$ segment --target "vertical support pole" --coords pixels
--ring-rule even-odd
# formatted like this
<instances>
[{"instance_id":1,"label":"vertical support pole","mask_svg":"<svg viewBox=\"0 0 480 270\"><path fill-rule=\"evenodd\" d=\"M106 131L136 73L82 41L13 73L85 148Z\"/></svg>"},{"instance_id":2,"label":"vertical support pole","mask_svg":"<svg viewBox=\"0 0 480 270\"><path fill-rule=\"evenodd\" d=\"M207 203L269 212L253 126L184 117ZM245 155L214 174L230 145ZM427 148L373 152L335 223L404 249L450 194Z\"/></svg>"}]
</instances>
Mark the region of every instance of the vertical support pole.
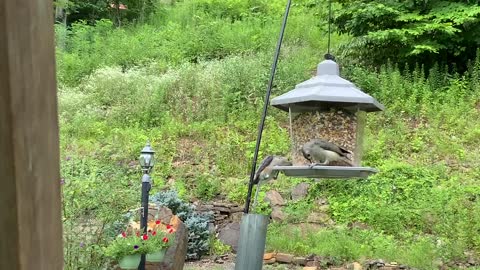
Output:
<instances>
[{"instance_id":1,"label":"vertical support pole","mask_svg":"<svg viewBox=\"0 0 480 270\"><path fill-rule=\"evenodd\" d=\"M235 266L235 270L261 270L263 266L263 257L265 249L267 229L269 221L269 217L264 215L256 214L247 214L242 218L242 222L240 228L240 237L238 247L237 257Z\"/></svg>"},{"instance_id":2,"label":"vertical support pole","mask_svg":"<svg viewBox=\"0 0 480 270\"><path fill-rule=\"evenodd\" d=\"M272 88L281 47L289 13L291 4L291 0L288 0L283 20L279 38L277 44L273 62L271 70L270 78L267 86L267 90L265 98L264 103L263 111L260 123L259 122L258 132L252 165L251 169L250 178L247 195L244 211L244 213L249 213L252 192L253 186L254 177L256 169L256 163L258 158L258 154L260 146L266 117Z\"/></svg>"},{"instance_id":3,"label":"vertical support pole","mask_svg":"<svg viewBox=\"0 0 480 270\"><path fill-rule=\"evenodd\" d=\"M147 233L148 213L149 196L149 192L151 188L151 181L150 176L146 173L145 173L142 178L142 184L141 205L143 209L143 210L140 222L140 227L143 228L144 233ZM146 256L146 254L142 254L141 257L141 261L138 269L141 270L145 270Z\"/></svg>"},{"instance_id":4,"label":"vertical support pole","mask_svg":"<svg viewBox=\"0 0 480 270\"><path fill-rule=\"evenodd\" d=\"M63 261L59 156L59 139L55 66L53 5L51 0L1 0L0 5L0 183L0 233L2 237L0 241L0 269L31 270L63 270Z\"/></svg>"}]
</instances>

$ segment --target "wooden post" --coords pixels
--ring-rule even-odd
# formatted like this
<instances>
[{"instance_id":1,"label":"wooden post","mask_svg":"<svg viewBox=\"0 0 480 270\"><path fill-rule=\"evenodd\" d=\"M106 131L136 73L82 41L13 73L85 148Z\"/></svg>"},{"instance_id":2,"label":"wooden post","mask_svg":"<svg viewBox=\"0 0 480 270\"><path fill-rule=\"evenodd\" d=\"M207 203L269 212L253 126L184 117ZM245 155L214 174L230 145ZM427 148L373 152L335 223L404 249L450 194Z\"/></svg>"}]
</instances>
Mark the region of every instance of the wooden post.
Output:
<instances>
[{"instance_id":1,"label":"wooden post","mask_svg":"<svg viewBox=\"0 0 480 270\"><path fill-rule=\"evenodd\" d=\"M0 0L0 185L0 269L25 270L59 270L63 268L62 229L60 203L59 150L56 86L54 52L53 9L51 0Z\"/></svg>"}]
</instances>

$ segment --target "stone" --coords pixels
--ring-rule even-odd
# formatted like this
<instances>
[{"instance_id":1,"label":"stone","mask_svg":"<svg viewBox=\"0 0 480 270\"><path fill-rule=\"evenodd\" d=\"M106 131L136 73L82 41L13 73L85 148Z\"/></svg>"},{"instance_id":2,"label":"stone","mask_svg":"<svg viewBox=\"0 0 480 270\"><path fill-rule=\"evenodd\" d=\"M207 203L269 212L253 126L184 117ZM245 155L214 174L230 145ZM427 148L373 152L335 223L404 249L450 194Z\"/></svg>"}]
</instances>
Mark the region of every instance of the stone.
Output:
<instances>
[{"instance_id":1,"label":"stone","mask_svg":"<svg viewBox=\"0 0 480 270\"><path fill-rule=\"evenodd\" d=\"M280 207L274 207L271 214L271 217L274 221L279 222L284 221L286 219L286 215L282 210Z\"/></svg>"},{"instance_id":2,"label":"stone","mask_svg":"<svg viewBox=\"0 0 480 270\"><path fill-rule=\"evenodd\" d=\"M298 183L294 188L291 193L292 200L295 201L300 200L304 198L308 195L308 192L310 185L309 183Z\"/></svg>"},{"instance_id":3,"label":"stone","mask_svg":"<svg viewBox=\"0 0 480 270\"><path fill-rule=\"evenodd\" d=\"M325 198L319 198L315 201L317 206L326 205L328 205L328 200Z\"/></svg>"},{"instance_id":4,"label":"stone","mask_svg":"<svg viewBox=\"0 0 480 270\"><path fill-rule=\"evenodd\" d=\"M188 232L187 228L181 220L176 216L174 216L170 219L168 224L172 225L175 230L175 238L172 243L167 250L163 261L159 263L146 263L145 270L182 270L184 266L186 254L187 254L188 236ZM167 219L162 219L165 221Z\"/></svg>"},{"instance_id":5,"label":"stone","mask_svg":"<svg viewBox=\"0 0 480 270\"><path fill-rule=\"evenodd\" d=\"M318 264L318 262L316 261L307 261L306 265L304 266L309 267L314 267L316 268Z\"/></svg>"},{"instance_id":6,"label":"stone","mask_svg":"<svg viewBox=\"0 0 480 270\"><path fill-rule=\"evenodd\" d=\"M315 266L307 266L303 267L303 270L317 270L317 267Z\"/></svg>"},{"instance_id":7,"label":"stone","mask_svg":"<svg viewBox=\"0 0 480 270\"><path fill-rule=\"evenodd\" d=\"M238 247L238 243L240 235L240 223L238 222L231 222L219 230L218 238L222 243L231 247L234 252L236 252Z\"/></svg>"},{"instance_id":8,"label":"stone","mask_svg":"<svg viewBox=\"0 0 480 270\"><path fill-rule=\"evenodd\" d=\"M265 201L269 202L271 207L276 206L284 206L285 204L285 202L281 195L276 191L272 190L271 190L267 192L265 197Z\"/></svg>"},{"instance_id":9,"label":"stone","mask_svg":"<svg viewBox=\"0 0 480 270\"><path fill-rule=\"evenodd\" d=\"M353 270L363 270L363 268L361 264L357 262L354 262L353 265Z\"/></svg>"},{"instance_id":10,"label":"stone","mask_svg":"<svg viewBox=\"0 0 480 270\"><path fill-rule=\"evenodd\" d=\"M229 213L231 212L230 208L226 207L216 206L212 209L215 211L217 211L225 213Z\"/></svg>"},{"instance_id":11,"label":"stone","mask_svg":"<svg viewBox=\"0 0 480 270\"><path fill-rule=\"evenodd\" d=\"M244 208L240 206L238 206L230 208L230 213L243 213Z\"/></svg>"},{"instance_id":12,"label":"stone","mask_svg":"<svg viewBox=\"0 0 480 270\"><path fill-rule=\"evenodd\" d=\"M237 213L232 213L230 216L230 220L234 222L240 222L242 218L244 213L242 212L235 212Z\"/></svg>"},{"instance_id":13,"label":"stone","mask_svg":"<svg viewBox=\"0 0 480 270\"><path fill-rule=\"evenodd\" d=\"M293 262L296 266L297 265L305 266L307 262L305 258L303 257L295 257L293 258Z\"/></svg>"},{"instance_id":14,"label":"stone","mask_svg":"<svg viewBox=\"0 0 480 270\"><path fill-rule=\"evenodd\" d=\"M329 211L330 207L329 205L321 205L317 207L317 210L320 212L327 213Z\"/></svg>"},{"instance_id":15,"label":"stone","mask_svg":"<svg viewBox=\"0 0 480 270\"><path fill-rule=\"evenodd\" d=\"M324 224L330 224L331 222L331 220L328 214L324 213L312 212L307 218L307 222L311 223Z\"/></svg>"},{"instance_id":16,"label":"stone","mask_svg":"<svg viewBox=\"0 0 480 270\"><path fill-rule=\"evenodd\" d=\"M349 228L353 228L363 230L369 230L370 228L371 227L366 224L361 222L356 221L354 222L349 224L348 226Z\"/></svg>"},{"instance_id":17,"label":"stone","mask_svg":"<svg viewBox=\"0 0 480 270\"><path fill-rule=\"evenodd\" d=\"M277 253L275 258L277 262L286 263L291 263L293 261L294 255L282 253Z\"/></svg>"},{"instance_id":18,"label":"stone","mask_svg":"<svg viewBox=\"0 0 480 270\"><path fill-rule=\"evenodd\" d=\"M264 260L263 263L266 264L272 264L276 262L276 258L272 258L268 260Z\"/></svg>"},{"instance_id":19,"label":"stone","mask_svg":"<svg viewBox=\"0 0 480 270\"><path fill-rule=\"evenodd\" d=\"M275 257L276 253L265 253L263 257L263 260L269 260Z\"/></svg>"}]
</instances>

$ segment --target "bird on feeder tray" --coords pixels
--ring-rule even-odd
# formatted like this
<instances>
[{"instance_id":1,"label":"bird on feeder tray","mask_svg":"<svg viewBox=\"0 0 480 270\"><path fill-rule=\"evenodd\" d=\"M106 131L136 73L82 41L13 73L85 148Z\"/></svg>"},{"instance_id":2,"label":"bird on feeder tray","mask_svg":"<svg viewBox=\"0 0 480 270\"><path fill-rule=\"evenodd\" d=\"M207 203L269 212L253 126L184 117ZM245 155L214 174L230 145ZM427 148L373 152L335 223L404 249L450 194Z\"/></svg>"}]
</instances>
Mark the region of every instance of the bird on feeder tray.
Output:
<instances>
[{"instance_id":1,"label":"bird on feeder tray","mask_svg":"<svg viewBox=\"0 0 480 270\"><path fill-rule=\"evenodd\" d=\"M273 171L273 166L290 166L293 164L287 158L280 156L269 155L263 160L254 175L253 184L257 184L255 197L254 199L253 208L255 208L257 201L260 188L260 184L266 182L273 179L277 179L279 171Z\"/></svg>"},{"instance_id":2,"label":"bird on feeder tray","mask_svg":"<svg viewBox=\"0 0 480 270\"><path fill-rule=\"evenodd\" d=\"M320 139L313 139L308 142L304 144L301 150L304 157L306 159L311 163L311 168L317 165L328 165L332 162L339 161L348 164L348 166L354 166L347 154L352 154L352 152L342 147L330 142Z\"/></svg>"}]
</instances>

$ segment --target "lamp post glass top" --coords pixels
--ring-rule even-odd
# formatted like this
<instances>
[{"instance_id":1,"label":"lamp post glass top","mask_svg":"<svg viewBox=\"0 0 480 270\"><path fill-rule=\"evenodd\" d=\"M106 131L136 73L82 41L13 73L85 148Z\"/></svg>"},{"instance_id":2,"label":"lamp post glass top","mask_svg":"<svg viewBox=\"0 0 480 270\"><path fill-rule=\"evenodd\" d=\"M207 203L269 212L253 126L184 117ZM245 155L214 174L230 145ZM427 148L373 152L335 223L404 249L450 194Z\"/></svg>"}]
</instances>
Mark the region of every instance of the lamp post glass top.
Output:
<instances>
[{"instance_id":1,"label":"lamp post glass top","mask_svg":"<svg viewBox=\"0 0 480 270\"><path fill-rule=\"evenodd\" d=\"M139 159L142 170L148 173L149 172L150 172L153 167L155 162L154 158L154 154L155 152L151 147L149 142L147 142L146 146L142 149L141 154Z\"/></svg>"}]
</instances>

